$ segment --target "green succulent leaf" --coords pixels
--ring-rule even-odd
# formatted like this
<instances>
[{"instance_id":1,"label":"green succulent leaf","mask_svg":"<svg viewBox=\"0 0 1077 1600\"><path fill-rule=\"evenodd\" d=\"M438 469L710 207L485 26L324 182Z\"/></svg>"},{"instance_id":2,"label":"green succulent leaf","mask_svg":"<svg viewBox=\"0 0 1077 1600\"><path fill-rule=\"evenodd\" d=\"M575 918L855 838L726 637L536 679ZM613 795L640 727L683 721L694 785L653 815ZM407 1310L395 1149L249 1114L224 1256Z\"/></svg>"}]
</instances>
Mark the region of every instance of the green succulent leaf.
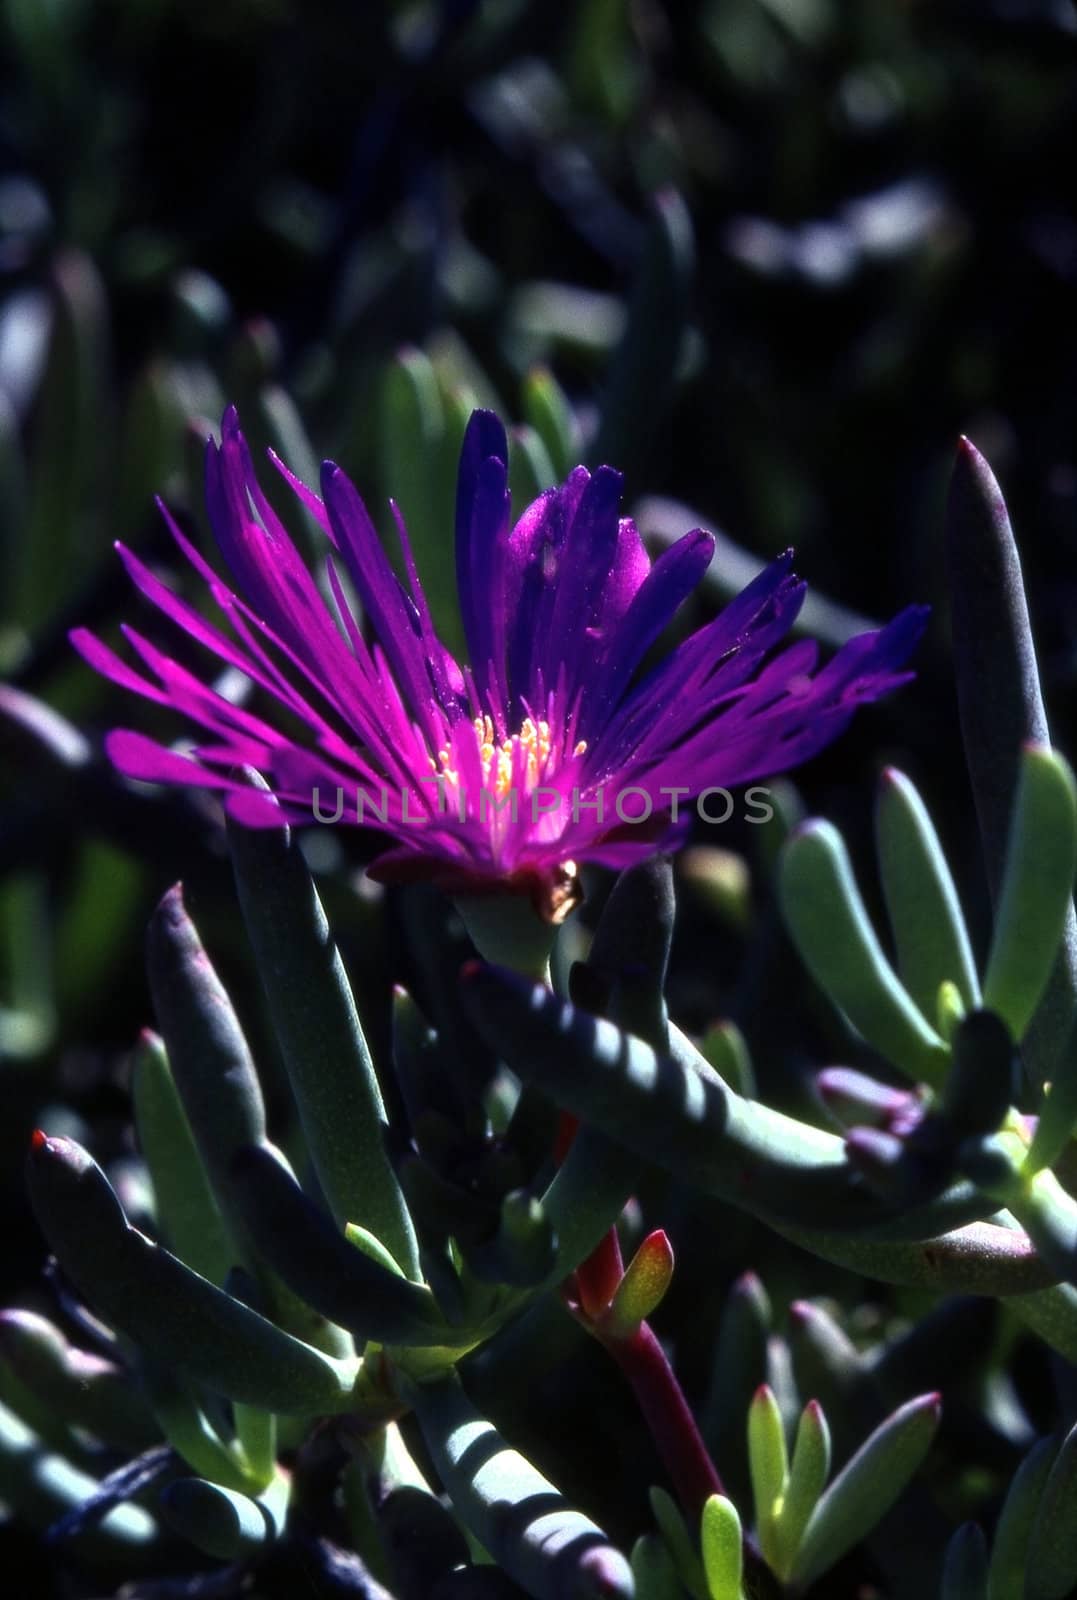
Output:
<instances>
[{"instance_id":1,"label":"green succulent leaf","mask_svg":"<svg viewBox=\"0 0 1077 1600\"><path fill-rule=\"evenodd\" d=\"M522 387L521 401L524 418L541 438L546 450L556 482L564 482L575 463L576 449L572 411L568 399L553 373L546 367L535 367L527 374Z\"/></svg>"},{"instance_id":2,"label":"green succulent leaf","mask_svg":"<svg viewBox=\"0 0 1077 1600\"><path fill-rule=\"evenodd\" d=\"M265 1259L296 1294L321 1315L351 1331L359 1340L398 1345L439 1346L451 1342L451 1331L440 1316L429 1289L400 1275L355 1246L320 1207L308 1198L276 1156L264 1147L252 1146L240 1153L233 1164L232 1181L245 1226Z\"/></svg>"},{"instance_id":3,"label":"green succulent leaf","mask_svg":"<svg viewBox=\"0 0 1077 1600\"><path fill-rule=\"evenodd\" d=\"M1055 1439L1039 1439L1022 1461L1010 1484L996 1527L992 1546L987 1589L987 1600L1011 1600L1014 1595L1022 1595L1030 1560L1030 1550L1037 1514L1057 1452Z\"/></svg>"},{"instance_id":4,"label":"green succulent leaf","mask_svg":"<svg viewBox=\"0 0 1077 1600\"><path fill-rule=\"evenodd\" d=\"M287 1511L291 1482L288 1473L278 1471L267 1489L256 1497L202 1478L182 1478L167 1486L161 1497L162 1510L169 1524L206 1554L223 1561L234 1561L251 1554L274 1540L282 1531Z\"/></svg>"},{"instance_id":5,"label":"green succulent leaf","mask_svg":"<svg viewBox=\"0 0 1077 1600\"><path fill-rule=\"evenodd\" d=\"M772 1312L769 1298L760 1279L749 1271L736 1280L730 1288L722 1308L709 1388L703 1409L701 1430L714 1459L722 1464L723 1481L734 1499L746 1504L750 1490L750 1477L743 1445L744 1421L753 1395L767 1379L767 1347L772 1327Z\"/></svg>"},{"instance_id":6,"label":"green succulent leaf","mask_svg":"<svg viewBox=\"0 0 1077 1600\"><path fill-rule=\"evenodd\" d=\"M750 1404L748 1415L748 1452L757 1535L764 1558L775 1571L781 1571L783 1563L778 1526L782 1505L788 1482L788 1458L781 1413L770 1385L762 1384Z\"/></svg>"},{"instance_id":7,"label":"green succulent leaf","mask_svg":"<svg viewBox=\"0 0 1077 1600\"><path fill-rule=\"evenodd\" d=\"M461 975L462 996L484 1037L518 1075L631 1150L676 1173L681 1180L751 1210L777 1226L836 1226L845 1234L892 1214L852 1182L843 1142L834 1135L731 1093L701 1057L699 1068L687 1063L683 1047L669 1056L659 1056L642 1041L560 999L543 985L532 985L505 969L474 965ZM957 1185L937 1202L898 1219L916 1237L931 1237L991 1206L968 1185Z\"/></svg>"},{"instance_id":8,"label":"green succulent leaf","mask_svg":"<svg viewBox=\"0 0 1077 1600\"><path fill-rule=\"evenodd\" d=\"M862 901L842 837L827 821L810 820L795 831L783 849L779 883L780 896L786 923L804 963L826 994L873 1047L913 1078L940 1084L949 1058L946 1045L915 1004L885 957Z\"/></svg>"},{"instance_id":9,"label":"green succulent leaf","mask_svg":"<svg viewBox=\"0 0 1077 1600\"><path fill-rule=\"evenodd\" d=\"M159 1225L175 1253L203 1277L221 1285L238 1254L211 1187L174 1079L163 1040L147 1029L135 1049L132 1070L132 1096L138 1141L152 1178Z\"/></svg>"},{"instance_id":10,"label":"green succulent leaf","mask_svg":"<svg viewBox=\"0 0 1077 1600\"><path fill-rule=\"evenodd\" d=\"M739 1516L733 1501L721 1495L713 1495L704 1503L701 1526L701 1553L709 1600L743 1600L742 1579L742 1530Z\"/></svg>"},{"instance_id":11,"label":"green succulent leaf","mask_svg":"<svg viewBox=\"0 0 1077 1600\"><path fill-rule=\"evenodd\" d=\"M19 569L15 574L16 613L26 627L38 627L57 606L58 575L69 597L78 583L86 581L96 556L104 551L101 523L88 508L101 505L97 489L102 468L101 431L110 413L111 394L107 306L104 286L90 256L70 250L57 260L51 277L52 318L45 374L33 432L29 516L21 532Z\"/></svg>"},{"instance_id":12,"label":"green succulent leaf","mask_svg":"<svg viewBox=\"0 0 1077 1600\"><path fill-rule=\"evenodd\" d=\"M938 989L945 980L956 985L967 1010L980 1004L980 989L969 937L952 877L929 814L916 788L904 774L890 767L884 771L879 788L876 815L878 854L886 903L897 947L899 972L908 992L929 1021L933 1020Z\"/></svg>"},{"instance_id":13,"label":"green succulent leaf","mask_svg":"<svg viewBox=\"0 0 1077 1600\"><path fill-rule=\"evenodd\" d=\"M39 1401L62 1417L66 1426L84 1430L110 1446L141 1450L159 1437L141 1387L121 1364L97 1353L73 1346L57 1326L34 1311L8 1308L0 1313L0 1358Z\"/></svg>"},{"instance_id":14,"label":"green succulent leaf","mask_svg":"<svg viewBox=\"0 0 1077 1600\"><path fill-rule=\"evenodd\" d=\"M705 1575L695 1541L677 1504L669 1493L660 1487L652 1486L648 1495L653 1515L680 1580L694 1600L707 1600Z\"/></svg>"},{"instance_id":15,"label":"green succulent leaf","mask_svg":"<svg viewBox=\"0 0 1077 1600\"><path fill-rule=\"evenodd\" d=\"M446 408L437 371L428 356L416 348L404 348L389 363L383 380L379 438L381 481L397 499L406 524L415 560L440 638L458 658L467 652L456 593L455 555L452 528L456 458L460 440L456 420ZM423 471L414 470L417 458L424 461Z\"/></svg>"},{"instance_id":16,"label":"green succulent leaf","mask_svg":"<svg viewBox=\"0 0 1077 1600\"><path fill-rule=\"evenodd\" d=\"M647 1533L638 1538L632 1548L630 1562L634 1586L635 1600L683 1600L686 1592L679 1580L675 1563L666 1543L659 1534Z\"/></svg>"},{"instance_id":17,"label":"green succulent leaf","mask_svg":"<svg viewBox=\"0 0 1077 1600\"><path fill-rule=\"evenodd\" d=\"M569 1594L582 1600L633 1600L634 1584L629 1563L590 1519L570 1506L556 1488L475 1410L454 1372L434 1382L415 1386L412 1396L416 1412L432 1461L462 1521L511 1578L536 1600L561 1600Z\"/></svg>"},{"instance_id":18,"label":"green succulent leaf","mask_svg":"<svg viewBox=\"0 0 1077 1600\"><path fill-rule=\"evenodd\" d=\"M790 1575L795 1584L806 1587L835 1564L853 1545L863 1539L896 1500L926 1456L937 1430L941 1408L938 1394L923 1395L897 1409L868 1438L821 1497L808 1524Z\"/></svg>"},{"instance_id":19,"label":"green succulent leaf","mask_svg":"<svg viewBox=\"0 0 1077 1600\"><path fill-rule=\"evenodd\" d=\"M1055 751L1030 744L1023 751L1012 827L984 985L984 1004L1005 1019L1015 1039L1022 1040L1051 977L1067 919L1072 916L1072 894L1077 861L1077 787L1068 764Z\"/></svg>"},{"instance_id":20,"label":"green succulent leaf","mask_svg":"<svg viewBox=\"0 0 1077 1600\"><path fill-rule=\"evenodd\" d=\"M419 1277L417 1244L407 1208L386 1149L386 1116L378 1082L346 975L310 874L289 829L248 829L237 825L229 827L229 840L241 905L315 1170L331 1210L341 1229L350 1220L367 1228L384 1243L409 1277Z\"/></svg>"},{"instance_id":21,"label":"green succulent leaf","mask_svg":"<svg viewBox=\"0 0 1077 1600\"><path fill-rule=\"evenodd\" d=\"M512 428L510 435L509 476L510 494L515 505L525 507L536 501L543 492L554 486L557 481L545 444L540 434L528 424Z\"/></svg>"},{"instance_id":22,"label":"green succulent leaf","mask_svg":"<svg viewBox=\"0 0 1077 1600\"><path fill-rule=\"evenodd\" d=\"M588 457L597 464L605 462L637 463L643 461L656 427L672 397L676 367L687 322L688 290L694 270L694 242L690 215L680 195L670 188L654 195L645 246L630 300L623 336L609 366L601 408L601 423Z\"/></svg>"},{"instance_id":23,"label":"green succulent leaf","mask_svg":"<svg viewBox=\"0 0 1077 1600\"><path fill-rule=\"evenodd\" d=\"M957 1529L947 1545L943 1568L940 1600L987 1600L988 1563L986 1541L982 1530L976 1522L967 1522Z\"/></svg>"},{"instance_id":24,"label":"green succulent leaf","mask_svg":"<svg viewBox=\"0 0 1077 1600\"><path fill-rule=\"evenodd\" d=\"M0 1402L0 1500L17 1511L33 1526L43 1531L86 1503L97 1492L99 1482L61 1455L48 1449L42 1439L6 1405ZM97 1526L79 1536L79 1551L131 1564L142 1551L150 1553L158 1542L158 1527L154 1516L139 1505L122 1504L112 1507Z\"/></svg>"},{"instance_id":25,"label":"green succulent leaf","mask_svg":"<svg viewBox=\"0 0 1077 1600\"><path fill-rule=\"evenodd\" d=\"M288 1334L212 1284L130 1226L105 1175L84 1149L69 1139L38 1137L29 1158L27 1179L35 1214L54 1254L91 1305L166 1367L175 1367L227 1397L281 1413L315 1414L336 1412L347 1406L358 1363L333 1360Z\"/></svg>"},{"instance_id":26,"label":"green succulent leaf","mask_svg":"<svg viewBox=\"0 0 1077 1600\"><path fill-rule=\"evenodd\" d=\"M181 886L177 884L164 896L151 919L147 943L147 957L151 991L167 1051L167 1062L221 1215L233 1225L230 1266L236 1260L235 1219L228 1172L236 1152L253 1143L266 1143L266 1119L261 1087L244 1033L185 907ZM163 1099L164 1089L158 1070L158 1098Z\"/></svg>"},{"instance_id":27,"label":"green succulent leaf","mask_svg":"<svg viewBox=\"0 0 1077 1600\"><path fill-rule=\"evenodd\" d=\"M1040 1498L1029 1544L1025 1594L1028 1600L1064 1600L1077 1582L1077 1520L1073 1513L1077 1492L1077 1426L1067 1434L1052 1465Z\"/></svg>"},{"instance_id":28,"label":"green succulent leaf","mask_svg":"<svg viewBox=\"0 0 1077 1600\"><path fill-rule=\"evenodd\" d=\"M1011 854L1010 841L1022 748L1027 740L1045 748L1050 741L1018 552L1002 492L986 460L968 439L962 439L955 463L947 508L946 555L958 699L964 747L975 800L989 884L997 909ZM1069 1036L1077 997L1077 920L1068 908L1061 936L1063 949L1037 1019L1023 1048L1024 1063L1037 1084L1050 1077Z\"/></svg>"},{"instance_id":29,"label":"green succulent leaf","mask_svg":"<svg viewBox=\"0 0 1077 1600\"><path fill-rule=\"evenodd\" d=\"M664 1230L658 1229L647 1235L641 1243L626 1270L603 1321L603 1337L627 1338L656 1310L668 1290L674 1267L673 1251Z\"/></svg>"},{"instance_id":30,"label":"green succulent leaf","mask_svg":"<svg viewBox=\"0 0 1077 1600\"><path fill-rule=\"evenodd\" d=\"M829 1475L831 1454L830 1433L825 1414L818 1400L810 1400L799 1418L792 1460L777 1515L771 1541L774 1569L783 1579L791 1572L806 1529L824 1490Z\"/></svg>"}]
</instances>

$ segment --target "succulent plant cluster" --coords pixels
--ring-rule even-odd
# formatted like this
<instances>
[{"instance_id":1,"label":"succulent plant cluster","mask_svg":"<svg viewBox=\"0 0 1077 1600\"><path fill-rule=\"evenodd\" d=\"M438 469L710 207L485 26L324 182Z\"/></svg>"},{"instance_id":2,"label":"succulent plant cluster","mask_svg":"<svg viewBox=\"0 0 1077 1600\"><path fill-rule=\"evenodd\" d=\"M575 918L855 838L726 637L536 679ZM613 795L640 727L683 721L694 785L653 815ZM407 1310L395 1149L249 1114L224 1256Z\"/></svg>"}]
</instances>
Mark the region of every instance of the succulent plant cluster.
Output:
<instances>
[{"instance_id":1,"label":"succulent plant cluster","mask_svg":"<svg viewBox=\"0 0 1077 1600\"><path fill-rule=\"evenodd\" d=\"M1074 127L1072 1L592 0L570 8L454 0L242 0L211 7L128 0L9 0L0 27L0 1169L0 1588L18 1600L528 1600L1072 1600L1077 1593L1077 1095L1074 748L1074 229L1064 175ZM460 608L450 527L460 451L474 413L485 509L542 502L566 531L576 488L623 470L639 548L600 504L573 553L631 581L662 566L642 620L672 622L668 652L644 626L615 653L585 572L573 669L614 684L576 743L620 753L610 705L752 591L761 632L788 621L814 717L747 695L683 652L663 703L706 783L787 771L904 666L920 621L860 679L859 642L881 626L812 588L794 623L784 545L806 575L874 614L932 601L913 686L892 696L793 785L774 781L763 827L695 825L694 847L669 860L676 835L584 840L573 874L544 833L517 852L558 932L513 898L362 880L367 838L276 815L297 751L351 772L363 745L455 772L435 718L417 731L396 671L416 632L422 672L484 666L473 642L522 617L527 690L480 681L463 730L496 776L526 776L580 707L516 723L558 655L553 599ZM229 507L232 533L263 492L318 587L280 658L250 593L245 662L267 669L258 695L198 652L227 599L201 484L207 443L233 400L258 460L267 445L309 486L324 445L369 495L377 526L328 579L324 502L260 466ZM120 663L117 621L135 615L110 543L119 534L143 596L186 618L178 644L145 605L136 621L155 706L132 710L134 781L120 782L101 753L122 697L70 652L73 626ZM332 748L310 738L344 655L312 685L304 652L315 615L380 645L383 560L403 595L369 680L388 699ZM205 791L149 789L192 752L169 745L186 695L269 723L281 763L223 736L208 756L259 830L229 825ZM698 690L803 738L764 771L696 743ZM962 426L985 445L1021 514L1044 692L1007 508L982 457L961 445L941 545L936 536L950 440ZM479 818L440 842L495 888L502 864ZM201 588L170 546L153 494L173 509ZM232 484L245 477L234 423L219 442ZM357 515L334 477L334 535ZM410 544L375 509L394 494ZM883 763L873 817L862 777Z\"/></svg>"},{"instance_id":2,"label":"succulent plant cluster","mask_svg":"<svg viewBox=\"0 0 1077 1600\"><path fill-rule=\"evenodd\" d=\"M896 958L891 962L861 898L841 835L828 821L775 819L774 885L790 937L822 994L880 1062L880 1076L833 1065L818 1073L815 1113L797 1117L757 1099L745 1039L729 1024L696 1042L669 1017L663 992L675 920L672 862L659 855L624 871L586 947L552 976L475 959L453 905L425 885L402 890L404 928L427 1007L396 988L389 1055L374 1065L341 956L300 846L289 827L227 827L236 891L297 1116L286 1152L269 1140L263 1084L233 1005L176 884L154 912L146 947L155 1021L134 1050L130 1093L150 1197L114 1182L75 1138L37 1132L26 1167L32 1206L53 1257L54 1316L17 1308L0 1313L0 1492L30 1518L130 1580L129 1594L238 1594L282 1552L299 1550L325 1592L415 1600L488 1595L718 1600L828 1592L827 1577L850 1551L894 1536L886 1514L916 1487L944 1411L936 1380L968 1355L981 1301L999 1299L1066 1361L1077 1360L1077 1206L1070 1171L1077 1090L1068 1055L1076 991L1072 889L1077 860L1077 793L1069 767L1048 742L1012 535L987 464L967 445L955 471L948 537L965 738L995 903L991 948L979 972L954 883L926 806L907 776L885 771L875 812L879 870ZM904 1334L860 1350L824 1303L794 1299L783 1330L758 1275L738 1278L721 1307L709 1395L693 1415L650 1320L675 1282L674 1243L633 1216L633 1197L659 1169L730 1225L747 1214L800 1248L860 1276L934 1291L936 1308ZM662 1463L646 1516L628 1541L602 1530L582 1494L559 1488L474 1394L484 1363L511 1387L513 1347L558 1302L623 1372ZM941 1600L1063 1600L1077 1582L1077 1434L1035 1440L1003 1499L990 1543L971 1521L953 1532L937 1582ZM224 1565L182 1580L130 1576L172 1560L179 1541ZM498 954L480 903L459 902L485 957ZM535 916L528 900L493 901L503 919Z\"/></svg>"}]
</instances>

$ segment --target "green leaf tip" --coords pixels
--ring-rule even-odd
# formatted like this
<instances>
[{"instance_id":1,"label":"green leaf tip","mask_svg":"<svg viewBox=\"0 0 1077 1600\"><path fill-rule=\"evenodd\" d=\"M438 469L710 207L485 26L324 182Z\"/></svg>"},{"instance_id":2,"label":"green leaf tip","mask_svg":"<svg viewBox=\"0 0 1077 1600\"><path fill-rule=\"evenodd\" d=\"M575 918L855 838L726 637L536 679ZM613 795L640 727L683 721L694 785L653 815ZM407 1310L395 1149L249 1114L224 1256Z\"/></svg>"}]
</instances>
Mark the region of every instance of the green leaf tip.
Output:
<instances>
[{"instance_id":1,"label":"green leaf tip","mask_svg":"<svg viewBox=\"0 0 1077 1600\"><path fill-rule=\"evenodd\" d=\"M791 1571L790 1580L799 1587L807 1587L864 1537L894 1503L925 1458L936 1433L941 1414L941 1395L929 1392L898 1408L872 1433L823 1494L810 1519Z\"/></svg>"},{"instance_id":2,"label":"green leaf tip","mask_svg":"<svg viewBox=\"0 0 1077 1600\"><path fill-rule=\"evenodd\" d=\"M830 823L815 818L799 826L782 849L778 890L787 926L805 965L830 999L874 1048L914 1078L937 1084L941 1079L949 1056L944 1042L926 1020L886 958L862 900L842 836Z\"/></svg>"},{"instance_id":3,"label":"green leaf tip","mask_svg":"<svg viewBox=\"0 0 1077 1600\"><path fill-rule=\"evenodd\" d=\"M700 1541L702 1560L709 1600L743 1600L742 1579L743 1559L741 1521L735 1505L725 1496L713 1495L704 1504L701 1521Z\"/></svg>"},{"instance_id":4,"label":"green leaf tip","mask_svg":"<svg viewBox=\"0 0 1077 1600\"><path fill-rule=\"evenodd\" d=\"M1016 1039L1022 1039L1043 996L1059 953L1066 921L1071 914L1074 877L1077 866L1077 787L1070 767L1061 755L1045 746L1029 743L1022 749L1018 785L990 954L984 984L984 1004L1004 1018Z\"/></svg>"}]
</instances>

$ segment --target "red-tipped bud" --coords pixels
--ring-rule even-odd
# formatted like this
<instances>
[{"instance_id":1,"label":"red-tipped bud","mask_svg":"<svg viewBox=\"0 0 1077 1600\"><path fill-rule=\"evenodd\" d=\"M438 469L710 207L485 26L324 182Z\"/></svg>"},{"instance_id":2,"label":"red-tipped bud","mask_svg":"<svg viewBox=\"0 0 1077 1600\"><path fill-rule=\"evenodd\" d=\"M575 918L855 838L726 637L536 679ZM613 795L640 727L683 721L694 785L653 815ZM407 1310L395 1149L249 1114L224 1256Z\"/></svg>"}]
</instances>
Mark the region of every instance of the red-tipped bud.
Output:
<instances>
[{"instance_id":1,"label":"red-tipped bud","mask_svg":"<svg viewBox=\"0 0 1077 1600\"><path fill-rule=\"evenodd\" d=\"M674 1266L674 1254L669 1239L662 1228L649 1234L642 1242L625 1272L602 1321L602 1334L615 1339L630 1337L661 1302L668 1289Z\"/></svg>"}]
</instances>

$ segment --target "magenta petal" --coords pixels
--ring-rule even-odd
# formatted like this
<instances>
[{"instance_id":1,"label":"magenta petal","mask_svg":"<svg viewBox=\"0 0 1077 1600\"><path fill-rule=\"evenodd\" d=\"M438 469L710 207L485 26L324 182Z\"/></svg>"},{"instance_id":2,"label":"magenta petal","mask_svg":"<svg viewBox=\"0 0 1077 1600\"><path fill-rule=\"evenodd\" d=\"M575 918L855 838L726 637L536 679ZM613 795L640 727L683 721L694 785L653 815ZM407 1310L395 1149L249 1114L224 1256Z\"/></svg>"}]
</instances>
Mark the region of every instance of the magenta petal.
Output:
<instances>
[{"instance_id":1,"label":"magenta petal","mask_svg":"<svg viewBox=\"0 0 1077 1600\"><path fill-rule=\"evenodd\" d=\"M219 577L166 513L175 542L224 619L217 627L130 551L120 550L129 574L163 623L249 680L253 697L240 705L186 665L188 657L129 627L123 631L144 672L82 628L70 637L85 661L117 688L172 710L195 738L193 755L172 750L139 732L121 728L108 735L105 748L118 771L145 782L216 790L231 817L251 827L331 821L341 794L340 823L364 823L392 841L378 868L383 877L421 877L466 892L528 893L549 916L559 912L553 893L568 860L618 868L682 843L699 793L771 776L809 758L840 734L857 707L902 684L926 614L912 607L883 628L850 641L820 670L813 642L786 643L805 591L786 554L641 679L640 666L712 558L713 540L696 529L651 563L632 521L619 517L620 478L611 468L577 469L509 524L505 430L491 413L475 413L464 437L457 496L457 573L470 662L458 664L438 639L403 521L394 507L407 582L399 580L358 492L336 467L325 464L324 501L276 462L304 510L327 535L362 601L363 623L353 613L331 553L327 562L329 604L261 488L233 410L206 455L206 505L235 590ZM616 815L616 801L631 787L651 808L638 824ZM242 765L256 765L271 786L268 796L240 779ZM580 796L605 806L605 815L572 804ZM677 821L665 789L680 792Z\"/></svg>"},{"instance_id":2,"label":"magenta petal","mask_svg":"<svg viewBox=\"0 0 1077 1600\"><path fill-rule=\"evenodd\" d=\"M149 783L214 788L228 787L228 780L207 770L195 761L167 749L137 731L117 729L106 735L105 748L109 759L125 777Z\"/></svg>"}]
</instances>

